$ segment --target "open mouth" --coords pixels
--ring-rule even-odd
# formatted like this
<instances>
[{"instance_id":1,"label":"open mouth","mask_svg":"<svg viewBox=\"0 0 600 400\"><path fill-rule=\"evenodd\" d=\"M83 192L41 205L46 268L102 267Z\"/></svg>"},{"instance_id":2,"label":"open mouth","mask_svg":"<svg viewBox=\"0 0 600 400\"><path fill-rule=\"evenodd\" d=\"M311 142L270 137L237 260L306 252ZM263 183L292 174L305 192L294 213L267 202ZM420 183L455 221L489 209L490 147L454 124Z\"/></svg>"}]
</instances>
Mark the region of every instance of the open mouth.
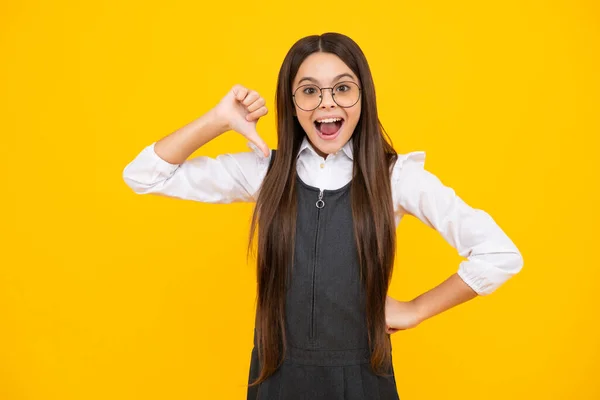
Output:
<instances>
[{"instance_id":1,"label":"open mouth","mask_svg":"<svg viewBox=\"0 0 600 400\"><path fill-rule=\"evenodd\" d=\"M341 128L344 123L344 118L327 118L329 119L324 119L320 121L314 121L315 126L321 137L325 139L331 139L335 138L341 129Z\"/></svg>"}]
</instances>

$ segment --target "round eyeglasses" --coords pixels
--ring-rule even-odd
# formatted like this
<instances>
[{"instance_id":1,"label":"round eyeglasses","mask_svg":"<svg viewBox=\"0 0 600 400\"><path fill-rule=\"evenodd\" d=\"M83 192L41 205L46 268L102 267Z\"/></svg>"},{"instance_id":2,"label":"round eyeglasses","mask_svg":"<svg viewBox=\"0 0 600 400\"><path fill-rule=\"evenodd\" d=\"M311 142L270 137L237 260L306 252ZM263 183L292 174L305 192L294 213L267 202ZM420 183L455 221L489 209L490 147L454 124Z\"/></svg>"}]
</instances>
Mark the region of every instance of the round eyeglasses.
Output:
<instances>
[{"instance_id":1,"label":"round eyeglasses","mask_svg":"<svg viewBox=\"0 0 600 400\"><path fill-rule=\"evenodd\" d=\"M299 86L294 92L292 96L296 105L301 109L305 111L311 111L320 106L323 96L323 90L329 89L331 91L334 102L341 107L346 108L351 107L359 101L361 89L356 83L349 81L340 82L330 88L321 88L314 84L310 84Z\"/></svg>"}]
</instances>

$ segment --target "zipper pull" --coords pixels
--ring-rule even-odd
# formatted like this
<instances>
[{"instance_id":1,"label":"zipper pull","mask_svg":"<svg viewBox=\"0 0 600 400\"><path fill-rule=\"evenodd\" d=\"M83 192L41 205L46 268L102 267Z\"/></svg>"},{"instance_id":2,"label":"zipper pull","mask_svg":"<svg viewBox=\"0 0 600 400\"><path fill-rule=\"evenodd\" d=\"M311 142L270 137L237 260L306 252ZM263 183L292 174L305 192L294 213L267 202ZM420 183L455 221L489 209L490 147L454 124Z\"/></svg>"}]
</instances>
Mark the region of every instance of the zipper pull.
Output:
<instances>
[{"instance_id":1,"label":"zipper pull","mask_svg":"<svg viewBox=\"0 0 600 400\"><path fill-rule=\"evenodd\" d=\"M316 203L316 207L320 209L324 207L325 204L323 200L322 201L323 195L323 191L321 188L319 195L318 201Z\"/></svg>"}]
</instances>

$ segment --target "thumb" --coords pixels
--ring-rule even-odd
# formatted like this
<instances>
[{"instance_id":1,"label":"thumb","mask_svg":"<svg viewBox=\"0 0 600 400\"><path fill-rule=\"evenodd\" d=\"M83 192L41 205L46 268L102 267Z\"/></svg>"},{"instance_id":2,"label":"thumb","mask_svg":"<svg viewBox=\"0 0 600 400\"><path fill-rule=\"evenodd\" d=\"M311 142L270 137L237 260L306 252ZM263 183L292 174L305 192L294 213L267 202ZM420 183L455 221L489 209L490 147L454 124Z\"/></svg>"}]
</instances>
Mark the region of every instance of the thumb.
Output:
<instances>
[{"instance_id":1,"label":"thumb","mask_svg":"<svg viewBox=\"0 0 600 400\"><path fill-rule=\"evenodd\" d=\"M270 150L268 146L255 130L256 129L248 129L248 132L244 134L249 141L248 146L255 151L261 152L265 158L270 156Z\"/></svg>"}]
</instances>

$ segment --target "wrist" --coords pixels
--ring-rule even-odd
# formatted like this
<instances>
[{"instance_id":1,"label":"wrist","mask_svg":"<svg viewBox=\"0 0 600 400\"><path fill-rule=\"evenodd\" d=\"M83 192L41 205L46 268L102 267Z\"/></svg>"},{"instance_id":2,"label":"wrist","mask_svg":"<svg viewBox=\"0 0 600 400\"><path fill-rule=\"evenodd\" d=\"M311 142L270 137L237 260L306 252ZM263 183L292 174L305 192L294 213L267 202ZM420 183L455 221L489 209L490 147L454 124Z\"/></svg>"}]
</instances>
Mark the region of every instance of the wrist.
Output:
<instances>
[{"instance_id":1,"label":"wrist","mask_svg":"<svg viewBox=\"0 0 600 400\"><path fill-rule=\"evenodd\" d=\"M214 128L214 129L219 135L228 131L231 130L229 123L225 117L219 112L217 107L211 109L203 116L207 119L207 123Z\"/></svg>"},{"instance_id":2,"label":"wrist","mask_svg":"<svg viewBox=\"0 0 600 400\"><path fill-rule=\"evenodd\" d=\"M409 301L413 307L415 311L415 314L417 318L419 323L420 323L427 319L428 318L427 311L427 310L422 301L420 301L418 297L414 299Z\"/></svg>"}]
</instances>

